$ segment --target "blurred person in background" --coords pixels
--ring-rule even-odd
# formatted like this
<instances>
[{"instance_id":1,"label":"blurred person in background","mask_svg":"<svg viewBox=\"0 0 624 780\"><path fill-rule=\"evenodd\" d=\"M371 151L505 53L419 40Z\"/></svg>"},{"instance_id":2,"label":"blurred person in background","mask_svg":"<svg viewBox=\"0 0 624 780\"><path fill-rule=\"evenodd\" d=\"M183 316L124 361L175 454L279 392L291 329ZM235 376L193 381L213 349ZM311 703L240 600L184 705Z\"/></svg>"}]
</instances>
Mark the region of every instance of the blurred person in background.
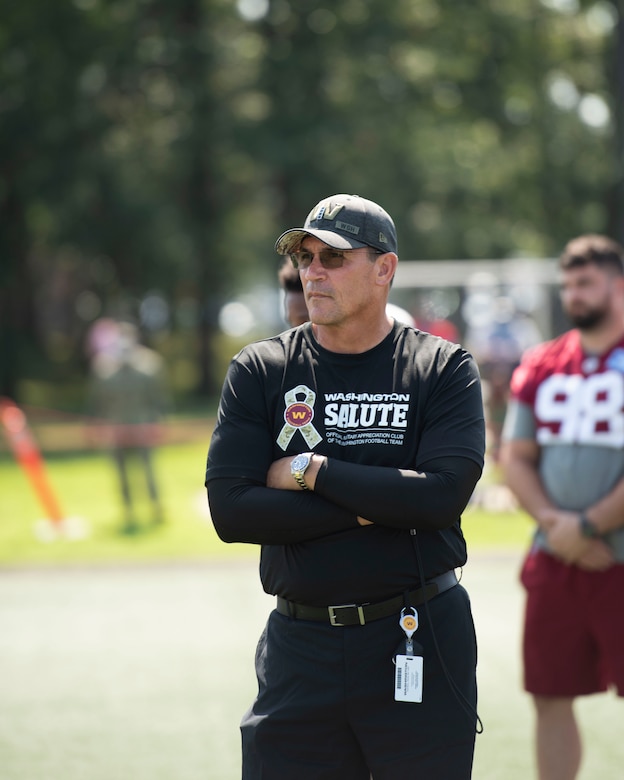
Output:
<instances>
[{"instance_id":1,"label":"blurred person in background","mask_svg":"<svg viewBox=\"0 0 624 780\"><path fill-rule=\"evenodd\" d=\"M511 376L526 349L538 343L541 339L541 335L532 319L517 309L512 299L505 295L499 295L493 300L490 316L478 326L470 326L467 330L465 342L466 347L477 360L482 378L488 437L488 455L494 464L499 464L500 454L501 436L509 398Z\"/></svg>"},{"instance_id":2,"label":"blurred person in background","mask_svg":"<svg viewBox=\"0 0 624 780\"><path fill-rule=\"evenodd\" d=\"M403 323L412 327L416 327L415 321L411 314L405 309L393 303L386 303L386 314L399 322Z\"/></svg>"},{"instance_id":3,"label":"blurred person in background","mask_svg":"<svg viewBox=\"0 0 624 780\"><path fill-rule=\"evenodd\" d=\"M458 329L450 319L437 314L435 305L430 300L426 300L421 303L420 308L415 319L415 326L424 331L441 337L449 341L456 343L460 343L460 335Z\"/></svg>"},{"instance_id":4,"label":"blurred person in background","mask_svg":"<svg viewBox=\"0 0 624 780\"><path fill-rule=\"evenodd\" d=\"M278 280L283 293L284 318L290 327L296 327L308 321L309 317L302 284L298 270L293 265L287 256L282 264L278 272Z\"/></svg>"},{"instance_id":5,"label":"blurred person in background","mask_svg":"<svg viewBox=\"0 0 624 780\"><path fill-rule=\"evenodd\" d=\"M555 339L529 350L512 375L510 403L503 432L502 462L508 485L537 524L533 544L524 562L521 577L526 593L523 648L525 689L533 696L536 714L536 749L539 780L574 780L581 764L581 740L573 708L575 698L613 688L624 697L624 468L624 247L601 235L583 235L569 242L560 258L562 306L574 328Z\"/></svg>"},{"instance_id":6,"label":"blurred person in background","mask_svg":"<svg viewBox=\"0 0 624 780\"><path fill-rule=\"evenodd\" d=\"M133 323L106 320L106 327L95 328L89 343L92 352L89 397L89 411L94 419L93 433L101 444L109 448L116 467L124 510L122 532L133 533L140 529L135 510L136 494L132 485L131 472L139 467L143 474L151 507L151 519L154 524L160 524L164 518L153 462L153 448L161 439L161 425L169 405L163 360L155 351L139 344L139 331Z\"/></svg>"},{"instance_id":7,"label":"blurred person in background","mask_svg":"<svg viewBox=\"0 0 624 780\"><path fill-rule=\"evenodd\" d=\"M476 640L468 597L454 570L467 561L460 516L482 471L485 436L479 376L474 360L459 346L407 326L385 312L398 261L396 231L392 219L376 202L345 194L328 197L314 207L302 227L289 229L275 242L278 254L289 255L303 282L311 322L246 347L230 362L208 455L206 478L213 526L224 541L262 545L260 576L265 591L278 597L255 653L259 695L241 722L244 780L360 780L422 777L467 780L471 776L476 728Z\"/></svg>"}]
</instances>

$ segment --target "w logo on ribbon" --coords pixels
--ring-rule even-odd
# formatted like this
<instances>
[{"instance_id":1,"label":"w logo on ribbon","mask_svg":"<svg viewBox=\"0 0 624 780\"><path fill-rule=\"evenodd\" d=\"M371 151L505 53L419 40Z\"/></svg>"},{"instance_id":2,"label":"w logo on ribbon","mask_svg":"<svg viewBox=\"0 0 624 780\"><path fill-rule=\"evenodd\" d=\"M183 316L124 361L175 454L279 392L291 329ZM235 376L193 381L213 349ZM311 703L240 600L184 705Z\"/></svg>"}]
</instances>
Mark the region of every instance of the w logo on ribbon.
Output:
<instances>
[{"instance_id":1,"label":"w logo on ribbon","mask_svg":"<svg viewBox=\"0 0 624 780\"><path fill-rule=\"evenodd\" d=\"M316 394L305 385L300 385L285 393L284 399L286 408L284 414L285 423L278 437L277 442L281 449L285 451L290 441L298 429L311 449L323 439L312 424ZM299 401L297 396L302 394L306 397Z\"/></svg>"},{"instance_id":2,"label":"w logo on ribbon","mask_svg":"<svg viewBox=\"0 0 624 780\"><path fill-rule=\"evenodd\" d=\"M285 420L291 425L296 428L303 427L309 423L313 417L313 410L305 403L296 402L288 407L285 412Z\"/></svg>"}]
</instances>

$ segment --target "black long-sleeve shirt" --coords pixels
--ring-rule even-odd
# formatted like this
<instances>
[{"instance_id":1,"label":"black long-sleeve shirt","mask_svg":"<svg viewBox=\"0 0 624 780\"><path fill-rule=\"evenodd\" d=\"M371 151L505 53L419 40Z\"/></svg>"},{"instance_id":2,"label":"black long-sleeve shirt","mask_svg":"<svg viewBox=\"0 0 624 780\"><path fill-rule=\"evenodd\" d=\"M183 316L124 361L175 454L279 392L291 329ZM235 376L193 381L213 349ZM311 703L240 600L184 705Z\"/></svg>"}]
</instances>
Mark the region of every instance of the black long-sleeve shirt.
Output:
<instances>
[{"instance_id":1,"label":"black long-sleeve shirt","mask_svg":"<svg viewBox=\"0 0 624 780\"><path fill-rule=\"evenodd\" d=\"M380 600L414 586L419 580L408 529L417 528L427 578L465 563L466 550L459 519L482 470L484 445L484 429L480 385L474 360L457 345L396 323L389 336L372 350L359 355L332 354L316 343L309 324L248 347L233 360L225 382L216 429L210 447L206 477L214 526L223 540L262 544L261 576L265 590L306 604L321 604ZM318 474L314 492L276 490L264 486L271 461L305 451L319 452L329 458ZM375 525L359 526L357 515L370 519Z\"/></svg>"}]
</instances>

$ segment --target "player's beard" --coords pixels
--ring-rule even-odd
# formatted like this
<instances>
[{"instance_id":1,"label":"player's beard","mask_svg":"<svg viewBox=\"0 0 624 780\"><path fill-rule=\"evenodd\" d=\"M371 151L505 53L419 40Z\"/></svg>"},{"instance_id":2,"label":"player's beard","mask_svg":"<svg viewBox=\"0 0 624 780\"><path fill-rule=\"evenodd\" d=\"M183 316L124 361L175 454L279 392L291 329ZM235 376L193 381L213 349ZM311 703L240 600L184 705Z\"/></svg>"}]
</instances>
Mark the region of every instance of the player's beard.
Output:
<instances>
[{"instance_id":1,"label":"player's beard","mask_svg":"<svg viewBox=\"0 0 624 780\"><path fill-rule=\"evenodd\" d=\"M568 312L568 317L574 327L582 331L592 331L598 329L606 320L608 316L608 307L604 307L588 309L582 312L572 313Z\"/></svg>"}]
</instances>

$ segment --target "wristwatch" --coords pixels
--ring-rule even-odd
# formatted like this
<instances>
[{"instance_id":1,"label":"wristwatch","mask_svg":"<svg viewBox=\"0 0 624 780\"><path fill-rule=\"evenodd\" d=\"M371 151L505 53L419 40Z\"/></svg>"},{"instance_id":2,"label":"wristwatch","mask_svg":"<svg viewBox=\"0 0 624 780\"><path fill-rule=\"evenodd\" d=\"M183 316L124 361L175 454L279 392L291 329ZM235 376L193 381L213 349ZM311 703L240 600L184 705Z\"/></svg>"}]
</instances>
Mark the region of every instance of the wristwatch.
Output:
<instances>
[{"instance_id":1,"label":"wristwatch","mask_svg":"<svg viewBox=\"0 0 624 780\"><path fill-rule=\"evenodd\" d=\"M291 473L296 482L302 489L307 490L309 489L304 479L304 475L312 460L312 453L303 453L294 457L291 463Z\"/></svg>"},{"instance_id":2,"label":"wristwatch","mask_svg":"<svg viewBox=\"0 0 624 780\"><path fill-rule=\"evenodd\" d=\"M587 516L584 512L579 515L579 523L581 535L586 538L592 539L599 538L600 534L593 523Z\"/></svg>"}]
</instances>

